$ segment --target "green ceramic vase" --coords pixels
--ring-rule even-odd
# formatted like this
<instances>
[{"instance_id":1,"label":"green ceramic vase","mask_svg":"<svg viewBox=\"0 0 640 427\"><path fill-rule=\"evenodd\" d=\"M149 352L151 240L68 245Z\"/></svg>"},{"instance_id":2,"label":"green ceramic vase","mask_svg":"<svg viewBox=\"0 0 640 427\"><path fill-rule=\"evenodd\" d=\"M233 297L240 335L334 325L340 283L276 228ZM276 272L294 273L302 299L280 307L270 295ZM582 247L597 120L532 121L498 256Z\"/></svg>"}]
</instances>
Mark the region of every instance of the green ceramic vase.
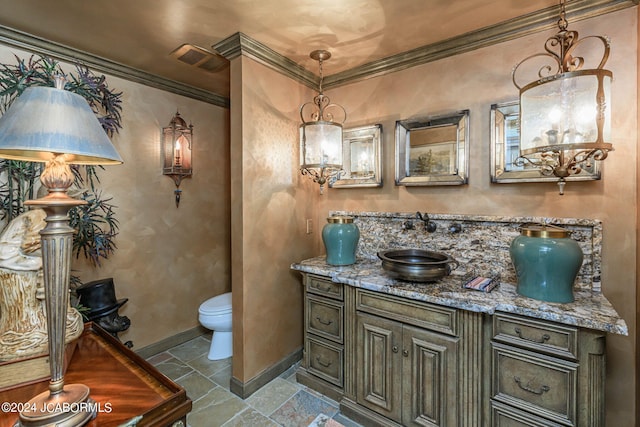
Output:
<instances>
[{"instance_id":1,"label":"green ceramic vase","mask_svg":"<svg viewBox=\"0 0 640 427\"><path fill-rule=\"evenodd\" d=\"M359 230L352 217L344 216L333 216L327 218L327 224L323 227L322 234L323 243L324 243L327 255L326 260L327 264L339 266L354 264L356 261L356 250L360 235Z\"/></svg>"},{"instance_id":2,"label":"green ceramic vase","mask_svg":"<svg viewBox=\"0 0 640 427\"><path fill-rule=\"evenodd\" d=\"M559 227L544 225L529 225L521 227L521 235L515 238L510 245L510 254L517 276L517 293L524 296L548 302L567 303L574 301L573 288L574 283L583 261L583 254L577 242L569 237L569 231Z\"/></svg>"}]
</instances>

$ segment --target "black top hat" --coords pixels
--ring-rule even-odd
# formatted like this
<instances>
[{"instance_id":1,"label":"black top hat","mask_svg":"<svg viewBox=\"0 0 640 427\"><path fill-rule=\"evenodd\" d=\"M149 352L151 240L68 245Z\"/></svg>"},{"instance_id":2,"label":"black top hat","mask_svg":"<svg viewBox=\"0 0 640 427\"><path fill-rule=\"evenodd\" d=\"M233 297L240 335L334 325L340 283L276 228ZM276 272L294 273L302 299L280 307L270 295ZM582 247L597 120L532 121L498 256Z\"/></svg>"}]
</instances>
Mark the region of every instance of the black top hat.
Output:
<instances>
[{"instance_id":1,"label":"black top hat","mask_svg":"<svg viewBox=\"0 0 640 427\"><path fill-rule=\"evenodd\" d=\"M80 305L90 309L86 316L91 320L110 314L118 309L129 300L127 298L116 300L114 286L112 278L107 278L86 283L77 288L76 291Z\"/></svg>"}]
</instances>

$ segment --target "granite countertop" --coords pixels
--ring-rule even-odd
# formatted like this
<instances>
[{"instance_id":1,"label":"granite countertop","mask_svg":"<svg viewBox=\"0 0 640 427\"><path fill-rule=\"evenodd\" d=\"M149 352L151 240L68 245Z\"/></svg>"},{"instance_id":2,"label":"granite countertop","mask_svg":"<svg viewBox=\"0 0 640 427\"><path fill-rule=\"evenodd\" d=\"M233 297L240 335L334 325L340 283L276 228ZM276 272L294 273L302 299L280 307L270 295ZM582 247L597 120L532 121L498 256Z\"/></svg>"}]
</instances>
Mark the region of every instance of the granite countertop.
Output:
<instances>
[{"instance_id":1,"label":"granite countertop","mask_svg":"<svg viewBox=\"0 0 640 427\"><path fill-rule=\"evenodd\" d=\"M340 267L327 265L325 255L292 264L291 268L298 271L330 277L333 282L360 288L471 311L492 314L499 312L512 313L615 334L628 335L628 329L626 324L602 293L589 290L574 290L575 302L565 304L545 302L517 295L515 284L503 283L488 293L463 288L462 283L467 272L457 268L448 276L435 283L415 283L391 279L382 268L380 260L358 259L356 264Z\"/></svg>"}]
</instances>

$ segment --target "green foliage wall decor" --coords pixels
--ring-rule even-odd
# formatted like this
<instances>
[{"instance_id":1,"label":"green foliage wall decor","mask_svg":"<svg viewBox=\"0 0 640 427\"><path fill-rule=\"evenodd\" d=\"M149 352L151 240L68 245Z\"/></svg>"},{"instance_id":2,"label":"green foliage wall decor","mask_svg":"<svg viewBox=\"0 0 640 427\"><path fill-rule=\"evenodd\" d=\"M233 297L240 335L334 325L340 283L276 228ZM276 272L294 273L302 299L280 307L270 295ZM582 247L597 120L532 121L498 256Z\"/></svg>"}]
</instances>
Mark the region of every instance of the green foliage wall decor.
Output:
<instances>
[{"instance_id":1,"label":"green foliage wall decor","mask_svg":"<svg viewBox=\"0 0 640 427\"><path fill-rule=\"evenodd\" d=\"M54 86L54 76L63 75L66 79L65 89L80 95L86 99L106 133L111 137L121 129L122 93L115 91L108 86L105 75L96 75L86 67L76 64L74 73L64 73L59 63L51 58L34 55L25 60L15 56L16 64L0 64L0 115L4 113L14 100L29 86ZM77 231L74 237L74 254L78 257L82 254L92 265L97 266L116 249L114 239L118 232L118 224L110 198L104 198L98 187L100 182L97 172L100 167L71 165L76 178L70 194L85 200L88 204L72 209L69 214L71 226ZM44 164L33 162L26 162L0 159L0 221L8 222L26 210L23 202L37 197L37 192L40 187L39 178Z\"/></svg>"}]
</instances>

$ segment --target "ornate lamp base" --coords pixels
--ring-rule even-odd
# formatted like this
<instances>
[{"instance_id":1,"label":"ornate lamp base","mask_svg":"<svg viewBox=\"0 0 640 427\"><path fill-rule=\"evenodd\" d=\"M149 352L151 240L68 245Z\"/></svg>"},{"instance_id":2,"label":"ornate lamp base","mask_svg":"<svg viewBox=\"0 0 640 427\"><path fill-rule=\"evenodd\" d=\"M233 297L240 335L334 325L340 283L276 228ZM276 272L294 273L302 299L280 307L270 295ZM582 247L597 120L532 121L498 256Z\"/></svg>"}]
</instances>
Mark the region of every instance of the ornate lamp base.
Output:
<instances>
[{"instance_id":1,"label":"ornate lamp base","mask_svg":"<svg viewBox=\"0 0 640 427\"><path fill-rule=\"evenodd\" d=\"M55 393L48 391L42 393L34 397L26 404L24 409L19 416L19 420L13 427L64 427L81 426L85 424L96 416L96 402L89 397L89 388L81 384L65 385L61 392Z\"/></svg>"},{"instance_id":2,"label":"ornate lamp base","mask_svg":"<svg viewBox=\"0 0 640 427\"><path fill-rule=\"evenodd\" d=\"M67 190L73 182L73 173L64 160L64 155L57 155L54 159L48 162L41 176L42 183L49 191L46 197L28 201L24 204L43 208L46 213L45 221L47 225L40 231L47 320L48 343L51 378L48 391L41 393L30 400L26 405L14 427L80 427L96 416L97 408L96 402L89 397L89 388L82 384L65 385L63 372L67 309L69 302L68 288L73 247L73 229L69 225L68 213L71 208L87 203L68 196Z\"/></svg>"}]
</instances>

